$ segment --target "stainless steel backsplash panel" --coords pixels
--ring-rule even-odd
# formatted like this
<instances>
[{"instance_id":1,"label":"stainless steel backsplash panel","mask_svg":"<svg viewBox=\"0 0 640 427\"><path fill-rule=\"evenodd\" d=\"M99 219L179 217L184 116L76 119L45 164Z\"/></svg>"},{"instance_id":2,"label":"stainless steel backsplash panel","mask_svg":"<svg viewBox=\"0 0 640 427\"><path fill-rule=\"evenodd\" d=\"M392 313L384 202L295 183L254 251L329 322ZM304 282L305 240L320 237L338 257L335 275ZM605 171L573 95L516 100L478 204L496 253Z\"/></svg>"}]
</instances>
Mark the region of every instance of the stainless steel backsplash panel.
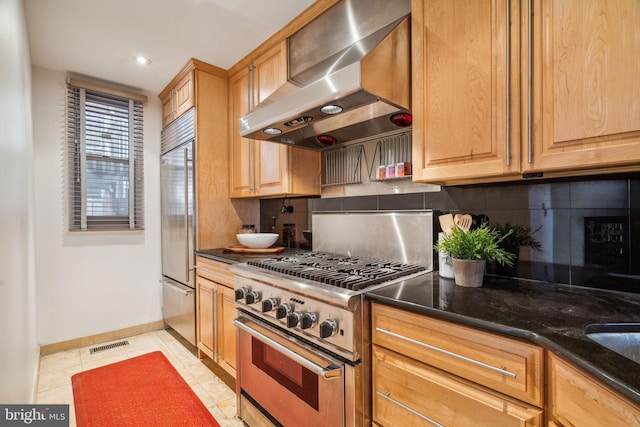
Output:
<instances>
[{"instance_id":1,"label":"stainless steel backsplash panel","mask_svg":"<svg viewBox=\"0 0 640 427\"><path fill-rule=\"evenodd\" d=\"M382 211L312 212L313 250L341 254L349 256L360 256L423 265L429 270L433 270L433 212L429 210L410 210L406 211Z\"/></svg>"}]
</instances>

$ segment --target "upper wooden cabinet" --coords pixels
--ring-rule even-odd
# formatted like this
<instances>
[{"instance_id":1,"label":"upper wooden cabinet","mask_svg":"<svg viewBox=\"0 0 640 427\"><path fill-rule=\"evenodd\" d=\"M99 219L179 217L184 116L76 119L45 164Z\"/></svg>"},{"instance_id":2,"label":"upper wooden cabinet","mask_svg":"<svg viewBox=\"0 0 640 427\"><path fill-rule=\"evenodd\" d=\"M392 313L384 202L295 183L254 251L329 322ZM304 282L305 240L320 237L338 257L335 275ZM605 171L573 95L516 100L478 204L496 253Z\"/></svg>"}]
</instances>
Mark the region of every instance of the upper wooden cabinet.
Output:
<instances>
[{"instance_id":1,"label":"upper wooden cabinet","mask_svg":"<svg viewBox=\"0 0 640 427\"><path fill-rule=\"evenodd\" d=\"M526 2L515 1L413 0L412 5L413 117L413 176L416 181L447 183L481 182L519 179L525 174L543 172L545 176L581 174L602 170L617 171L638 170L640 166L640 104L635 101L640 93L640 81L636 65L640 59L640 10L634 0L606 3L595 0L539 1Z\"/></svg>"},{"instance_id":2,"label":"upper wooden cabinet","mask_svg":"<svg viewBox=\"0 0 640 427\"><path fill-rule=\"evenodd\" d=\"M439 182L518 173L518 163L507 164L508 149L515 149L517 154L516 143L507 148L507 136L518 141L518 121L508 123L510 104L507 99L507 84L516 93L517 83L508 81L508 66L518 64L515 60L508 64L509 52L518 52L519 32L508 24L506 0L481 0L469 2L464 0L441 1L432 0L413 0L412 5L412 71L413 155L413 180ZM512 8L517 12L519 2L513 1ZM507 42L507 31L512 38Z\"/></svg>"},{"instance_id":3,"label":"upper wooden cabinet","mask_svg":"<svg viewBox=\"0 0 640 427\"><path fill-rule=\"evenodd\" d=\"M523 172L575 170L589 168L629 167L637 171L640 166L640 50L640 6L636 0L620 0L613 2L603 2L596 0L533 1L532 56L532 161L523 160Z\"/></svg>"},{"instance_id":4,"label":"upper wooden cabinet","mask_svg":"<svg viewBox=\"0 0 640 427\"><path fill-rule=\"evenodd\" d=\"M319 152L294 148L285 145L242 138L239 133L239 119L286 82L287 75L286 52L286 43L284 41L254 59L249 66L234 74L229 81L229 103L231 138L231 155L230 159L231 169L231 197L266 197L312 195L320 195L320 156Z\"/></svg>"},{"instance_id":5,"label":"upper wooden cabinet","mask_svg":"<svg viewBox=\"0 0 640 427\"><path fill-rule=\"evenodd\" d=\"M161 100L172 99L176 108L172 111L177 112L189 106L195 109L195 128L196 141L194 146L195 160L194 180L196 208L196 249L204 249L227 246L236 243L235 235L242 223L238 211L229 198L229 192L228 93L228 75L226 71L192 58L159 95Z\"/></svg>"},{"instance_id":6,"label":"upper wooden cabinet","mask_svg":"<svg viewBox=\"0 0 640 427\"><path fill-rule=\"evenodd\" d=\"M180 116L185 112L195 105L195 95L194 91L195 71L190 69L178 82L164 90L160 95L162 106L162 123L164 127Z\"/></svg>"}]
</instances>

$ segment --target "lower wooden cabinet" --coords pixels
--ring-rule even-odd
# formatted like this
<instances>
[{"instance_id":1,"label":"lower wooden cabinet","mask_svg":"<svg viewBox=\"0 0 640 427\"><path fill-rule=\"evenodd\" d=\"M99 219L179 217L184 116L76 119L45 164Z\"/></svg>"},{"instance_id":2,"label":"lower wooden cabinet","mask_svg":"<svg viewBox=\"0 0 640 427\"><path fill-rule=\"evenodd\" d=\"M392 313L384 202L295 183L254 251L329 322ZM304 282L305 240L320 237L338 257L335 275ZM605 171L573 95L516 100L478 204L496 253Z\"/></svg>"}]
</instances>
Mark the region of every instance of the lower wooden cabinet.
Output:
<instances>
[{"instance_id":1,"label":"lower wooden cabinet","mask_svg":"<svg viewBox=\"0 0 640 427\"><path fill-rule=\"evenodd\" d=\"M549 354L548 358L549 374L549 387L548 391L549 401L548 409L549 413L549 427L602 427L625 426L640 426L640 408L632 404L578 369L553 354Z\"/></svg>"},{"instance_id":2,"label":"lower wooden cabinet","mask_svg":"<svg viewBox=\"0 0 640 427\"><path fill-rule=\"evenodd\" d=\"M373 411L375 421L384 426L419 426L423 425L504 427L515 426L543 426L543 410L492 391L460 378L382 347L374 346L373 379Z\"/></svg>"},{"instance_id":3,"label":"lower wooden cabinet","mask_svg":"<svg viewBox=\"0 0 640 427\"><path fill-rule=\"evenodd\" d=\"M544 422L544 350L536 345L452 323L378 303L372 303L372 335L373 351L372 380L373 420L381 426L416 426L420 425L525 427L542 426Z\"/></svg>"},{"instance_id":4,"label":"lower wooden cabinet","mask_svg":"<svg viewBox=\"0 0 640 427\"><path fill-rule=\"evenodd\" d=\"M533 344L464 326L380 304L373 304L372 313L373 330L372 335L374 343L488 388L538 407L543 407L544 352L542 348Z\"/></svg>"},{"instance_id":5,"label":"lower wooden cabinet","mask_svg":"<svg viewBox=\"0 0 640 427\"><path fill-rule=\"evenodd\" d=\"M507 427L511 426L586 427L640 426L640 405L626 398L585 372L554 354L534 344L442 320L374 302L372 306L372 394L373 426L478 426Z\"/></svg>"},{"instance_id":6,"label":"lower wooden cabinet","mask_svg":"<svg viewBox=\"0 0 640 427\"><path fill-rule=\"evenodd\" d=\"M203 257L196 257L196 267L197 271L196 282L197 328L197 344L199 357L207 356L235 378L236 364L236 329L232 322L235 317L235 306L233 284L233 275L229 270L228 264Z\"/></svg>"}]
</instances>

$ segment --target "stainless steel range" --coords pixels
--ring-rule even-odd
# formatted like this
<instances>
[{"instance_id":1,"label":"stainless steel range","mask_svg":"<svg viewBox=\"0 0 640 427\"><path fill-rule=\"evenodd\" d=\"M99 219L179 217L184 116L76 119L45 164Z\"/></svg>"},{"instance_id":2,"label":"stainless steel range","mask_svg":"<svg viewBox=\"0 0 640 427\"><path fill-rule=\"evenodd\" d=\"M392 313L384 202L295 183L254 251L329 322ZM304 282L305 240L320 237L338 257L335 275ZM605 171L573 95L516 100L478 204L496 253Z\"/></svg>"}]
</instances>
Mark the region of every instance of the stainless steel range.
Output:
<instances>
[{"instance_id":1,"label":"stainless steel range","mask_svg":"<svg viewBox=\"0 0 640 427\"><path fill-rule=\"evenodd\" d=\"M432 269L433 237L432 211L377 212L315 212L312 219L313 251L253 260L230 267L235 276L235 295L238 312L239 344L237 372L238 412L248 424L342 426L366 425L370 420L370 352L369 303L364 297L366 291L425 274Z\"/></svg>"}]
</instances>

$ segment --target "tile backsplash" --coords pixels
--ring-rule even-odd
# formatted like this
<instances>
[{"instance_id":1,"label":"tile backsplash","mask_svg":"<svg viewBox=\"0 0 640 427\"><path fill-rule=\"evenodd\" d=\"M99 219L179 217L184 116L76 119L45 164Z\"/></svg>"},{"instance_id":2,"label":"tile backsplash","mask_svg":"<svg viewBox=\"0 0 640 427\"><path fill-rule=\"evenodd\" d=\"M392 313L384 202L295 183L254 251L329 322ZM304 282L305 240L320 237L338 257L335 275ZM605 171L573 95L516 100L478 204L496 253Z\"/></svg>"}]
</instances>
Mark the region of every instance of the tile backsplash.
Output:
<instances>
[{"instance_id":1,"label":"tile backsplash","mask_svg":"<svg viewBox=\"0 0 640 427\"><path fill-rule=\"evenodd\" d=\"M526 278L588 286L609 287L608 282L625 282L624 290L636 287L640 293L640 175L630 175L595 178L447 187L441 187L440 191L348 197L291 199L296 209L295 214L280 214L281 200L261 200L261 227L265 232L272 226L272 217L276 216L276 228L284 222L297 222L298 234L304 229L311 228L311 215L313 211L387 210L434 209L434 219L441 213L469 213L475 215L485 214L491 222L521 224L538 230L534 235L543 248L539 251L521 247L517 276ZM434 227L439 228L438 221L434 220Z\"/></svg>"}]
</instances>

